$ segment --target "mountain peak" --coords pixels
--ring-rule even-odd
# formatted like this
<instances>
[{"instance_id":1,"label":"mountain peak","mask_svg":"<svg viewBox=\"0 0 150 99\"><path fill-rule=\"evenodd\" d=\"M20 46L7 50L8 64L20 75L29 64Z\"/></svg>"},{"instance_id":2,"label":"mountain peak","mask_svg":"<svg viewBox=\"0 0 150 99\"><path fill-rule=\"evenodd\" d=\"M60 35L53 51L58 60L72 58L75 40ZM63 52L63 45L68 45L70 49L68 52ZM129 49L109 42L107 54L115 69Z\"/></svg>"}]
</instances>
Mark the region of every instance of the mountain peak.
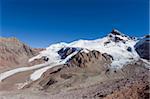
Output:
<instances>
[{"instance_id":1,"label":"mountain peak","mask_svg":"<svg viewBox=\"0 0 150 99\"><path fill-rule=\"evenodd\" d=\"M131 40L131 38L123 33L116 29L113 29L108 35L109 39L115 42L120 42L120 41L124 42L130 40Z\"/></svg>"},{"instance_id":2,"label":"mountain peak","mask_svg":"<svg viewBox=\"0 0 150 99\"><path fill-rule=\"evenodd\" d=\"M116 29L113 29L111 33L115 35L122 35L123 33Z\"/></svg>"}]
</instances>

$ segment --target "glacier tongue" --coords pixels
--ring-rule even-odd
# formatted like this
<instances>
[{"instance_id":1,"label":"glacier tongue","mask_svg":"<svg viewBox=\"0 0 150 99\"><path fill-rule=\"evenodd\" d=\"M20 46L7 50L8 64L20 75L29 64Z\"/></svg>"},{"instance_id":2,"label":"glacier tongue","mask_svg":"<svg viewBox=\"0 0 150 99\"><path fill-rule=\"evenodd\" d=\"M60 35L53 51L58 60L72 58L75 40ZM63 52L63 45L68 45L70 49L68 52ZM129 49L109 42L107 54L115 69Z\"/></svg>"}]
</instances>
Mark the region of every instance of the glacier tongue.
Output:
<instances>
[{"instance_id":1,"label":"glacier tongue","mask_svg":"<svg viewBox=\"0 0 150 99\"><path fill-rule=\"evenodd\" d=\"M66 59L65 59L59 63L52 64L48 66L41 69L36 70L35 72L30 75L30 79L34 81L40 78L44 72L45 72L49 69L55 66L61 65L66 63L71 57L78 53L78 51L75 51L75 52L66 57Z\"/></svg>"}]
</instances>

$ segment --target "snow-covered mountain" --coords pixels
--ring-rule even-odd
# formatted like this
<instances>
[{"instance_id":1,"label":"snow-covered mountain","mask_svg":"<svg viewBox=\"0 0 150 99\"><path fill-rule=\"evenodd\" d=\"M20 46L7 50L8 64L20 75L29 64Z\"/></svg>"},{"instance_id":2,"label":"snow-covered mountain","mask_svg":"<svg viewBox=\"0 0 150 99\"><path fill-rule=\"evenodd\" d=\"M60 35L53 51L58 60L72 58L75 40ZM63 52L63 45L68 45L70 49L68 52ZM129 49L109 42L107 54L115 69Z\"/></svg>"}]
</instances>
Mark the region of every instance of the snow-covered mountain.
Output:
<instances>
[{"instance_id":1,"label":"snow-covered mountain","mask_svg":"<svg viewBox=\"0 0 150 99\"><path fill-rule=\"evenodd\" d=\"M34 61L32 60L40 58L44 56L48 57L49 60L47 61L50 63L57 63L61 62L65 60L64 55L60 54L60 51L63 52L62 50L64 50L64 51L69 48L71 48L73 52L75 51L79 52L81 50L85 52L86 52L90 51L95 50L99 51L103 53L106 53L112 56L113 58L112 65L111 63L112 68L121 68L123 65L135 60L137 60L139 57L135 50L134 49L134 45L136 44L137 40L131 38L122 33L117 30L113 30L113 31L106 36L106 37L94 40L80 40L69 43L62 42L60 43L50 45L45 51L43 51L37 56L30 59L29 62Z\"/></svg>"},{"instance_id":2,"label":"snow-covered mountain","mask_svg":"<svg viewBox=\"0 0 150 99\"><path fill-rule=\"evenodd\" d=\"M94 40L80 40L68 43L62 42L55 44L51 45L37 55L31 58L27 62L30 64L35 64L32 66L27 66L23 67L23 65L19 68L13 68L7 71L0 73L0 90L18 90L23 89L23 94L27 94L25 90L28 88L27 90L33 92L36 90L53 93L60 93L62 94L49 95L55 99L60 99L61 96L66 96L62 99L72 99L73 96L76 99L81 99L84 97L88 99L97 99L109 96L114 98L114 95L117 95L118 99L125 99L131 95L133 99L140 96L140 99L146 99L141 97L146 97L148 96L146 92L148 92L149 88L147 88L148 84L148 78L150 62L149 61L149 47L150 43L149 36L141 39L137 39L132 37L130 37L115 29L105 37ZM142 96L140 92L144 93ZM125 97L125 98L119 97L121 96ZM21 63L23 61L18 61ZM109 97L105 99L110 99Z\"/></svg>"},{"instance_id":3,"label":"snow-covered mountain","mask_svg":"<svg viewBox=\"0 0 150 99\"><path fill-rule=\"evenodd\" d=\"M63 92L67 92L66 98L71 98L75 97L75 99L103 99L104 97L108 97L105 99L110 99L118 97L117 99L126 99L129 95L131 99L135 99L137 97L141 99L145 99L149 97L148 94L145 94L149 87L145 88L145 86L148 86L148 79L145 77L148 77L150 63L147 61L142 59L140 52L147 57L149 57L149 39L145 39L139 40L125 35L117 30L113 30L113 31L106 36L106 37L94 40L80 40L69 43L65 43L63 42L51 45L44 51L35 57L32 58L28 61L34 61L34 60L42 57L46 57L46 61L51 64L54 64L35 71L30 77L34 82L36 79L36 83L33 83L29 86L37 87L41 86L39 89L45 90L49 92L60 92L62 96ZM143 96L138 92L144 93ZM70 88L71 90L72 93L70 93ZM143 89L145 90L138 90Z\"/></svg>"},{"instance_id":4,"label":"snow-covered mountain","mask_svg":"<svg viewBox=\"0 0 150 99\"><path fill-rule=\"evenodd\" d=\"M115 29L105 37L94 40L80 40L69 43L62 42L55 44L53 44L46 48L46 50L41 51L38 55L29 59L29 63L33 62L39 59L45 60L45 63L29 67L30 68L26 67L19 68L5 72L1 74L0 75L0 81L16 73L25 71L37 69L30 75L30 79L32 80L36 80L40 78L42 74L48 70L49 69L58 65L66 64L71 58L80 52L84 52L87 53L93 50L99 51L99 52L108 54L109 55L112 57L110 68L119 69L123 67L123 66L136 61L140 59L140 58L134 47L138 40L135 38L130 37Z\"/></svg>"},{"instance_id":5,"label":"snow-covered mountain","mask_svg":"<svg viewBox=\"0 0 150 99\"><path fill-rule=\"evenodd\" d=\"M47 61L50 64L54 64L47 67L43 68L36 71L32 74L30 78L33 80L35 80L39 79L44 72L50 68L51 68L54 66L64 64L73 56L79 52L83 52L87 53L90 51L94 50L98 51L102 53L106 53L110 55L111 55L112 59L113 59L111 65L110 63L110 68L114 68L117 69L122 68L122 66L126 65L132 62L136 61L140 58L136 51L135 52L134 46L137 42L138 40L132 38L126 35L115 29L105 37L94 40L80 40L69 43L61 42L56 44L52 44L38 55L30 59L29 62L31 62L37 59L39 59L43 57L46 57Z\"/></svg>"}]
</instances>

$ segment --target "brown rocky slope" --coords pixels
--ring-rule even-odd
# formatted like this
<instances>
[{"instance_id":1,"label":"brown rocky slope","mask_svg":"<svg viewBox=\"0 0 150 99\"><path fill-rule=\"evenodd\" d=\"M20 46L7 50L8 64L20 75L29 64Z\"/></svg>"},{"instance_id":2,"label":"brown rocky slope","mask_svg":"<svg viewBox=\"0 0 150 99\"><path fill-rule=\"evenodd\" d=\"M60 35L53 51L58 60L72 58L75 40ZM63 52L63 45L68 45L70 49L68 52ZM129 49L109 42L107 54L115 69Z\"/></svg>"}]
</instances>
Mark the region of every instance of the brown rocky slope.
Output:
<instances>
[{"instance_id":1,"label":"brown rocky slope","mask_svg":"<svg viewBox=\"0 0 150 99\"><path fill-rule=\"evenodd\" d=\"M38 54L39 52L40 51L44 49L34 49L19 41L18 39L14 38L0 38L0 66L1 70L3 69L10 68L12 69L14 67L24 66L28 66L29 65L28 63L28 59Z\"/></svg>"},{"instance_id":2,"label":"brown rocky slope","mask_svg":"<svg viewBox=\"0 0 150 99\"><path fill-rule=\"evenodd\" d=\"M39 80L35 81L24 87L25 89L28 88L32 88L38 90L43 91L52 95L51 97L60 99L113 99L149 99L149 69L146 68L140 60L136 62L128 64L121 69L118 69L110 68L109 64L111 63L112 58L111 56L107 54L103 54L97 51L91 51L88 53L80 52L70 59L67 64L66 64L52 68L45 72Z\"/></svg>"}]
</instances>

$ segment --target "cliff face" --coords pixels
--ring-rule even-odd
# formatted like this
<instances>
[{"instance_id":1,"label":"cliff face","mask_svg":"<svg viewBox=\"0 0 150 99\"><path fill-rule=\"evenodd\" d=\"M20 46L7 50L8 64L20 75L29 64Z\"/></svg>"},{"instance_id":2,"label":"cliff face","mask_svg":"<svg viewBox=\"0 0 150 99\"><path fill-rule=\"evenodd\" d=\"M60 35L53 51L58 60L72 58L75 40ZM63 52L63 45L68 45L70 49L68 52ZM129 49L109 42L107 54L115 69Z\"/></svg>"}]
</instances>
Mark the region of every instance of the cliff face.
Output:
<instances>
[{"instance_id":1,"label":"cliff face","mask_svg":"<svg viewBox=\"0 0 150 99\"><path fill-rule=\"evenodd\" d=\"M141 58L145 59L150 60L150 51L149 53L150 49L150 35L148 35L146 36L138 42L136 43L135 48L135 49Z\"/></svg>"},{"instance_id":2,"label":"cliff face","mask_svg":"<svg viewBox=\"0 0 150 99\"><path fill-rule=\"evenodd\" d=\"M28 63L28 59L36 55L37 55L40 50L41 49L34 49L19 41L18 39L14 38L0 38L0 68L11 67L22 66L26 66Z\"/></svg>"}]
</instances>

